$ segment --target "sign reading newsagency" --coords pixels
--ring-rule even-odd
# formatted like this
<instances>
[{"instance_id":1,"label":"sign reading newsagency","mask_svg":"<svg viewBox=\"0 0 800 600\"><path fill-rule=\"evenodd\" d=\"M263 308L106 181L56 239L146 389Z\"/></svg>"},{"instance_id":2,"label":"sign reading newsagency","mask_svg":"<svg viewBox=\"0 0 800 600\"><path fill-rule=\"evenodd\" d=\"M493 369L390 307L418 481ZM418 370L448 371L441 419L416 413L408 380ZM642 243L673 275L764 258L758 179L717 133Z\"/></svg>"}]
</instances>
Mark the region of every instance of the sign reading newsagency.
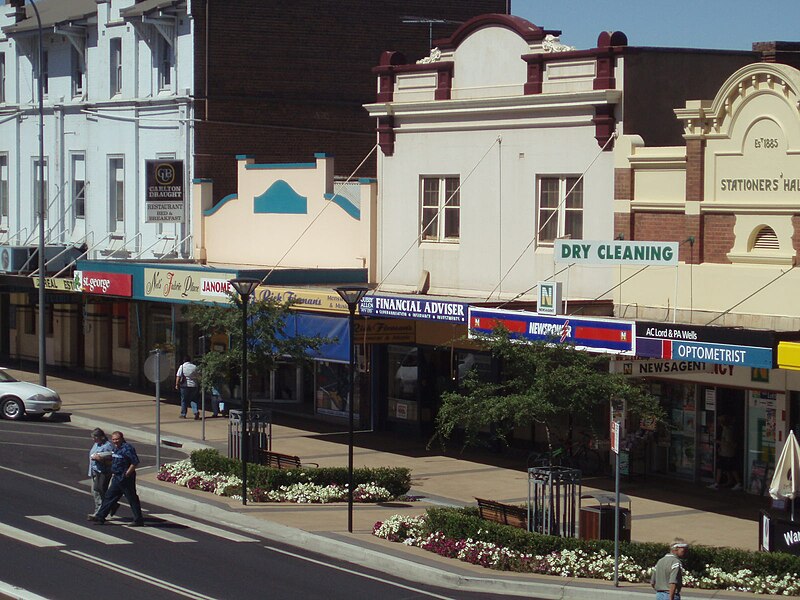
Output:
<instances>
[{"instance_id":1,"label":"sign reading newsagency","mask_svg":"<svg viewBox=\"0 0 800 600\"><path fill-rule=\"evenodd\" d=\"M175 222L180 223L185 221L185 206L184 169L182 160L145 160L146 182L146 222Z\"/></svg>"}]
</instances>

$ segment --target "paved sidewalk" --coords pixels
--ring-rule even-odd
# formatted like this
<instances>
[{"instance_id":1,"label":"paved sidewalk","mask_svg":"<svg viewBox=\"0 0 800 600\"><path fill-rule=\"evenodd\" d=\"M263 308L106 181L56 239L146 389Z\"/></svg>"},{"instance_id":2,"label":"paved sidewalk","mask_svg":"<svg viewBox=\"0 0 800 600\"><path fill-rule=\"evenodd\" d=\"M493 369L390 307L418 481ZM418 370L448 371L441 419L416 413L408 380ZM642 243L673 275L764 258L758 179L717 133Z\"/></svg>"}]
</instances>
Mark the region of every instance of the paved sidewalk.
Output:
<instances>
[{"instance_id":1,"label":"paved sidewalk","mask_svg":"<svg viewBox=\"0 0 800 600\"><path fill-rule=\"evenodd\" d=\"M411 561L402 565L417 565L412 579L445 586L509 593L532 594L530 582L541 584L534 594L544 597L600 597L622 591L600 582L497 573L375 538L370 534L374 523L393 514L422 514L428 506L473 504L475 495L505 502L524 502L527 497L527 478L523 468L508 468L485 463L486 457L474 456L472 460L425 449L418 441L395 440L393 452L375 442L377 434L357 434L354 461L357 466L406 466L412 471L412 494L425 497L420 502L354 506L354 534L347 533L347 504L317 505L274 505L252 504L244 507L239 503L156 481L154 471L145 469L140 480L143 496L158 497L159 503L175 502L187 511L225 520L236 518L293 544L308 533L337 547L329 553L374 566L390 560ZM755 549L758 529L757 513L764 500L743 494L721 493L677 481L652 480L623 484L622 491L632 497L632 536L633 540L669 542L678 535L693 543ZM62 411L75 426L122 430L131 440L155 441L156 406L152 396L49 376L47 385L59 391L63 401ZM310 430L319 428L309 421L305 430L299 426L273 425L273 450L294 455L322 466L343 466L347 461L346 436ZM187 451L206 446L227 452L227 418L205 418L205 440L202 435L203 421L178 418L178 406L162 402L160 419L162 440L178 443ZM584 481L584 491L591 490L593 485L610 489L608 480ZM653 594L648 586L625 585L626 591ZM37 382L36 373L12 371L19 379ZM692 597L724 597L718 592L690 591ZM480 588L491 580L491 588ZM725 592L724 598L739 595ZM390 570L397 572L397 563Z\"/></svg>"}]
</instances>

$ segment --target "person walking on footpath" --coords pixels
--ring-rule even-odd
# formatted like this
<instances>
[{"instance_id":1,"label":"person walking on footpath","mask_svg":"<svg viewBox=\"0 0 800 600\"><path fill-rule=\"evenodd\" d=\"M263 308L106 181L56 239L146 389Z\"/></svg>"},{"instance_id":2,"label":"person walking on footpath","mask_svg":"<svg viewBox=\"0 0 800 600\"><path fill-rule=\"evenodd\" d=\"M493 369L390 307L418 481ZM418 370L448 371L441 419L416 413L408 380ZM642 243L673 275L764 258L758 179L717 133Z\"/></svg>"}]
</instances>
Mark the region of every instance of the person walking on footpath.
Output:
<instances>
[{"instance_id":1,"label":"person walking on footpath","mask_svg":"<svg viewBox=\"0 0 800 600\"><path fill-rule=\"evenodd\" d=\"M136 467L139 461L135 448L125 441L123 434L116 430L111 437L114 448L112 455L112 479L103 503L92 520L100 526L104 523L112 508L120 499L124 495L133 512L133 519L132 526L138 527L145 526L139 498L136 491Z\"/></svg>"},{"instance_id":2,"label":"person walking on footpath","mask_svg":"<svg viewBox=\"0 0 800 600\"><path fill-rule=\"evenodd\" d=\"M688 548L688 544L682 541L677 541L672 544L669 552L657 562L652 572L650 581L651 585L656 591L656 600L680 600L681 596L683 569L681 560L685 557Z\"/></svg>"},{"instance_id":3,"label":"person walking on footpath","mask_svg":"<svg viewBox=\"0 0 800 600\"><path fill-rule=\"evenodd\" d=\"M197 397L199 390L198 369L188 356L184 356L184 361L179 368L176 374L175 385L175 389L179 390L181 402L180 409L180 418L186 418L187 410L187 406L191 406L195 421L200 419Z\"/></svg>"},{"instance_id":4,"label":"person walking on footpath","mask_svg":"<svg viewBox=\"0 0 800 600\"><path fill-rule=\"evenodd\" d=\"M113 445L101 428L95 428L92 433L93 444L89 452L89 465L88 474L92 481L92 491L94 502L94 511L87 516L92 521L103 503L105 495L111 481L112 475L111 467L112 459ZM110 516L114 515L119 506L117 502L110 510Z\"/></svg>"}]
</instances>

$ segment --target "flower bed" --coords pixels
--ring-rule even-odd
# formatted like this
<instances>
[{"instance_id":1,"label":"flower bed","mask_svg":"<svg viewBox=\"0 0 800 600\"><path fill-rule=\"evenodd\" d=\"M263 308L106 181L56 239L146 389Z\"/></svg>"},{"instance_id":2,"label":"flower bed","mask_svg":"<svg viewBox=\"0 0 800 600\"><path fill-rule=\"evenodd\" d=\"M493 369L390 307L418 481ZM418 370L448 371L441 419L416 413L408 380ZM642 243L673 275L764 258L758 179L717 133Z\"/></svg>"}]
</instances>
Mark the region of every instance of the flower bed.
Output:
<instances>
[{"instance_id":1,"label":"flower bed","mask_svg":"<svg viewBox=\"0 0 800 600\"><path fill-rule=\"evenodd\" d=\"M164 465L158 474L157 479L190 488L210 492L220 496L241 497L241 479L233 475L221 475L196 470L192 465L191 458ZM282 486L275 489L254 488L248 490L248 498L255 502L327 503L346 501L348 496L347 484L343 486L338 484L321 485L309 482L301 482ZM390 492L374 483L356 485L353 494L353 502L380 502L392 499Z\"/></svg>"},{"instance_id":2,"label":"flower bed","mask_svg":"<svg viewBox=\"0 0 800 600\"><path fill-rule=\"evenodd\" d=\"M382 522L377 522L372 530L374 535L387 540L421 548L451 558L493 569L561 576L612 580L614 571L614 556L603 548L591 551L579 548L565 548L544 554L536 554L501 546L495 543L470 537L463 539L449 537L441 531L431 531L431 521L428 516L414 517L395 515ZM753 569L741 569L731 572L706 564L703 573L684 571L684 586L708 589L723 589L763 594L800 595L800 582L796 573L783 572L776 574L754 573ZM619 562L619 580L631 582L648 582L652 566L640 566L630 557L621 554ZM476 529L476 538L486 534L488 530ZM530 536L538 535L522 532Z\"/></svg>"}]
</instances>

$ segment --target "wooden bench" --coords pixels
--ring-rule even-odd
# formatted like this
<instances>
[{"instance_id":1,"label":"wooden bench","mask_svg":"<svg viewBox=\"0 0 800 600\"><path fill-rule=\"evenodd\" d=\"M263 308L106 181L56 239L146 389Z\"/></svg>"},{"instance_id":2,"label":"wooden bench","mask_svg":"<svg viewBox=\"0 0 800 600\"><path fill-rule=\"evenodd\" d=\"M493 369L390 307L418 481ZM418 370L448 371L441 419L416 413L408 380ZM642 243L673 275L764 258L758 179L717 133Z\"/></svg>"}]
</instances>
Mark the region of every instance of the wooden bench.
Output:
<instances>
[{"instance_id":1,"label":"wooden bench","mask_svg":"<svg viewBox=\"0 0 800 600\"><path fill-rule=\"evenodd\" d=\"M260 464L271 467L281 469L299 469L308 466L319 467L318 463L309 463L301 464L301 459L297 456L289 455L262 449L259 451L261 460Z\"/></svg>"},{"instance_id":2,"label":"wooden bench","mask_svg":"<svg viewBox=\"0 0 800 600\"><path fill-rule=\"evenodd\" d=\"M515 527L522 528L527 530L528 512L526 508L501 503L476 497L478 505L480 517L484 519Z\"/></svg>"}]
</instances>

